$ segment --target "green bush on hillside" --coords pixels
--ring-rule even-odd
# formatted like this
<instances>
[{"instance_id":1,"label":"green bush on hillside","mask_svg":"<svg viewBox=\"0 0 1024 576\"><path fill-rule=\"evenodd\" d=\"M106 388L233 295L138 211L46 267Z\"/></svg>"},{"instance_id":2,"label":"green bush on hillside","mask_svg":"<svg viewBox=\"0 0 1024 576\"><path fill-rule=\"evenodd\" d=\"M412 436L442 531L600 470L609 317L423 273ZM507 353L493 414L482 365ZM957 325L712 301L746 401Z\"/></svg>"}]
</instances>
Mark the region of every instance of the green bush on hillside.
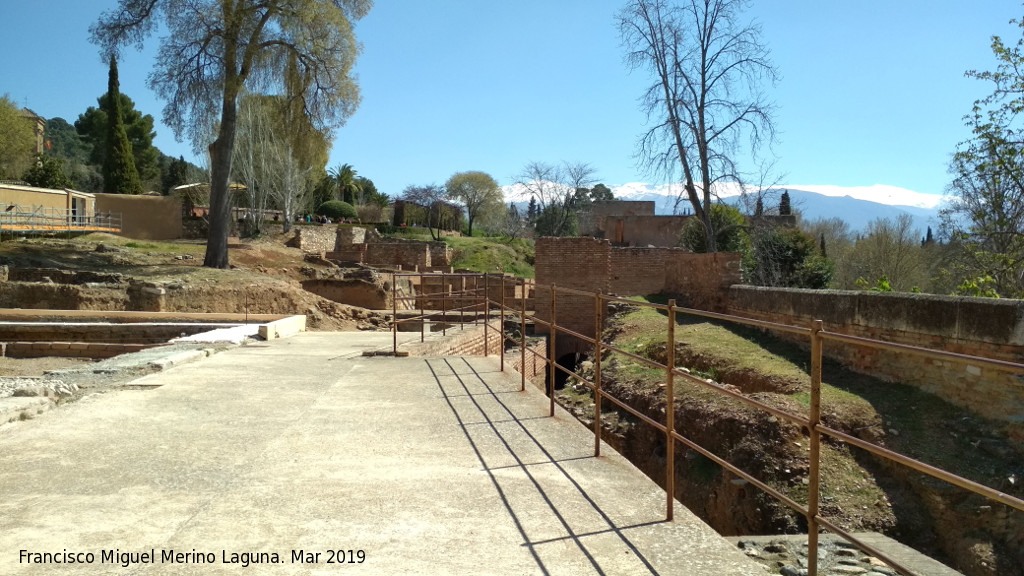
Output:
<instances>
[{"instance_id":1,"label":"green bush on hillside","mask_svg":"<svg viewBox=\"0 0 1024 576\"><path fill-rule=\"evenodd\" d=\"M316 212L318 215L325 216L332 219L357 219L358 215L356 209L350 204L346 202L336 200L333 200L322 203L318 208Z\"/></svg>"}]
</instances>

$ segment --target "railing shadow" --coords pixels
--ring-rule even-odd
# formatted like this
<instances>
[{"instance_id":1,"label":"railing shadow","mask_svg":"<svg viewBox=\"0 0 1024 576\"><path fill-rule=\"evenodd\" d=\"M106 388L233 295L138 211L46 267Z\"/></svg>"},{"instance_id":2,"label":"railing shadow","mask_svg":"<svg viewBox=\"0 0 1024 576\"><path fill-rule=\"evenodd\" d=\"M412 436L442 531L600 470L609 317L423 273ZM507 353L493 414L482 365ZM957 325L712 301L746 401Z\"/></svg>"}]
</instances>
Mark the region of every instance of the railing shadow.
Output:
<instances>
[{"instance_id":1,"label":"railing shadow","mask_svg":"<svg viewBox=\"0 0 1024 576\"><path fill-rule=\"evenodd\" d=\"M613 535L633 553L645 572L657 576L658 571L624 531L665 523L663 519L625 525L615 521L581 482L580 472L568 469L571 463L594 459L593 455L556 457L525 423L532 420L548 420L547 416L542 417L518 415L506 400L508 391L495 389L465 358L436 358L425 360L441 393L483 468L487 473L530 553L543 573L550 574L539 549L546 545L568 542L575 546L596 574L611 574L613 569L601 565L585 539L601 535ZM546 527L522 512L527 502L539 500L557 520L562 536L542 536L534 533L543 529L550 533L550 526ZM598 528L581 529L571 516L579 516L581 506L600 519ZM545 484L552 484L552 475L564 486L569 486L572 501L567 502L564 494L560 494L558 503ZM521 486L513 486L509 474L521 473L529 490L524 494ZM479 428L485 428L497 442L482 442ZM456 407L457 400L468 401L461 409ZM498 464L510 459L511 464ZM473 418L464 415L469 410Z\"/></svg>"}]
</instances>

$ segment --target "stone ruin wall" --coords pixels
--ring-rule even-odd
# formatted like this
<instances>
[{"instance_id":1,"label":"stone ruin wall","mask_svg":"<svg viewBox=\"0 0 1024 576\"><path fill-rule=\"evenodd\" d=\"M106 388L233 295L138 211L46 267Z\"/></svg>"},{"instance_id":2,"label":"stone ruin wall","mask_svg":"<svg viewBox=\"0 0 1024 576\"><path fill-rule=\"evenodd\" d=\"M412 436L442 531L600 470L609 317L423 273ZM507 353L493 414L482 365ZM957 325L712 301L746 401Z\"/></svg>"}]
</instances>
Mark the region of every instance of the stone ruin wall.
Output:
<instances>
[{"instance_id":1,"label":"stone ruin wall","mask_svg":"<svg viewBox=\"0 0 1024 576\"><path fill-rule=\"evenodd\" d=\"M376 230L352 226L341 226L332 229L333 236L330 245L322 248L327 259L338 262L363 264L380 268L399 268L410 271L428 271L432 269L450 267L453 257L452 249L444 242L428 242L407 240L383 240ZM319 243L316 248L321 248Z\"/></svg>"},{"instance_id":2,"label":"stone ruin wall","mask_svg":"<svg viewBox=\"0 0 1024 576\"><path fill-rule=\"evenodd\" d=\"M1024 301L861 291L813 290L737 286L729 288L729 313L784 324L810 327L814 319L823 320L824 330L884 341L1020 363L1024 363ZM859 346L825 342L824 354L857 371L884 379L911 384L985 417L1024 424L1024 377L990 368ZM807 337L788 337L809 345Z\"/></svg>"},{"instance_id":3,"label":"stone ruin wall","mask_svg":"<svg viewBox=\"0 0 1024 576\"><path fill-rule=\"evenodd\" d=\"M317 253L330 251L334 249L336 241L337 226L298 226L294 226L295 234L287 243L288 246L301 249L307 252L315 252Z\"/></svg>"},{"instance_id":4,"label":"stone ruin wall","mask_svg":"<svg viewBox=\"0 0 1024 576\"><path fill-rule=\"evenodd\" d=\"M598 291L623 296L630 296L666 293L676 297L680 306L695 307L724 312L729 286L740 281L740 254L695 254L679 248L621 248L612 246L608 240L588 238L542 238L537 240L535 248L536 276L537 280L536 309L538 316L545 321L550 318L550 284L588 292ZM592 297L559 293L555 305L557 323L593 339L595 330L594 319L596 308ZM560 335L556 342L559 355L571 352L587 352L593 346L576 338ZM547 334L547 327L537 325L537 334Z\"/></svg>"}]
</instances>

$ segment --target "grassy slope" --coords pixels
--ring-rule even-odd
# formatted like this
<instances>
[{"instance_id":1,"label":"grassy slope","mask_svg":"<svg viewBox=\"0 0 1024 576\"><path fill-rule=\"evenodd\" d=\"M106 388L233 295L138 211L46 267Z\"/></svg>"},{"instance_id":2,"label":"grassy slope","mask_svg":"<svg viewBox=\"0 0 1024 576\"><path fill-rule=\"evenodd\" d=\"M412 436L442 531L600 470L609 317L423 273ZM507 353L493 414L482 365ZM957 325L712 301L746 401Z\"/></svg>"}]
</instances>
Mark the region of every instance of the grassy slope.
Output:
<instances>
[{"instance_id":1,"label":"grassy slope","mask_svg":"<svg viewBox=\"0 0 1024 576\"><path fill-rule=\"evenodd\" d=\"M1004 449L1009 445L998 435L999 425L979 418L915 387L882 381L848 371L826 359L823 372L822 417L824 424L881 444L909 456L987 485L1000 487L1007 466L991 453L975 448L981 438ZM776 391L756 393L759 400L804 416L809 405L809 351L794 344L742 326L679 315L677 319L676 347L690 363L676 362L692 369L694 374L728 384L733 377L744 381L752 373L761 374ZM834 441L823 448L823 495L857 507L875 507L885 500L868 470L861 466L865 455ZM653 359L664 358L667 323L666 313L647 307L639 307L622 315L611 344L627 351ZM731 399L700 385L685 382L677 386L677 399L688 395L716 407L748 410ZM645 381L644 389L655 390L665 373L621 356L618 363L625 374ZM803 501L799 485L790 494Z\"/></svg>"},{"instance_id":2,"label":"grassy slope","mask_svg":"<svg viewBox=\"0 0 1024 576\"><path fill-rule=\"evenodd\" d=\"M516 239L508 242L498 238L480 237L445 237L441 239L450 246L454 253L453 267L458 270L466 270L483 273L510 273L518 277L533 278L535 274L534 269L534 245L531 239ZM424 228L406 228L394 236L402 238L429 241L431 238L428 230Z\"/></svg>"}]
</instances>

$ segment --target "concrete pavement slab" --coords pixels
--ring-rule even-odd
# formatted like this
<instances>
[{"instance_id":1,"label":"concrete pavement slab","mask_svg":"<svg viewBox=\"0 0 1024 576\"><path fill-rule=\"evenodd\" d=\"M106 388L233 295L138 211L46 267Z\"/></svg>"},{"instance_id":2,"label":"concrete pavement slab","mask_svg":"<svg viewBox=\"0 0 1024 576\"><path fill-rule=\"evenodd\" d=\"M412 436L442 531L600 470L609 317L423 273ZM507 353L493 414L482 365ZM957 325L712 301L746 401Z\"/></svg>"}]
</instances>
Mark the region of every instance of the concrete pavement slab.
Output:
<instances>
[{"instance_id":1,"label":"concrete pavement slab","mask_svg":"<svg viewBox=\"0 0 1024 576\"><path fill-rule=\"evenodd\" d=\"M677 503L676 522L664 522L664 492L607 446L593 459L591 432L562 410L547 418L547 398L532 387L521 393L518 375L500 372L497 358L389 358L360 356L362 351L390 345L390 333L303 333L289 339L238 348L139 379L146 389L109 393L0 430L0 574L237 574L241 570L261 574L612 574L760 575L764 571ZM92 554L92 564L25 563L21 550L29 553Z\"/></svg>"}]
</instances>

